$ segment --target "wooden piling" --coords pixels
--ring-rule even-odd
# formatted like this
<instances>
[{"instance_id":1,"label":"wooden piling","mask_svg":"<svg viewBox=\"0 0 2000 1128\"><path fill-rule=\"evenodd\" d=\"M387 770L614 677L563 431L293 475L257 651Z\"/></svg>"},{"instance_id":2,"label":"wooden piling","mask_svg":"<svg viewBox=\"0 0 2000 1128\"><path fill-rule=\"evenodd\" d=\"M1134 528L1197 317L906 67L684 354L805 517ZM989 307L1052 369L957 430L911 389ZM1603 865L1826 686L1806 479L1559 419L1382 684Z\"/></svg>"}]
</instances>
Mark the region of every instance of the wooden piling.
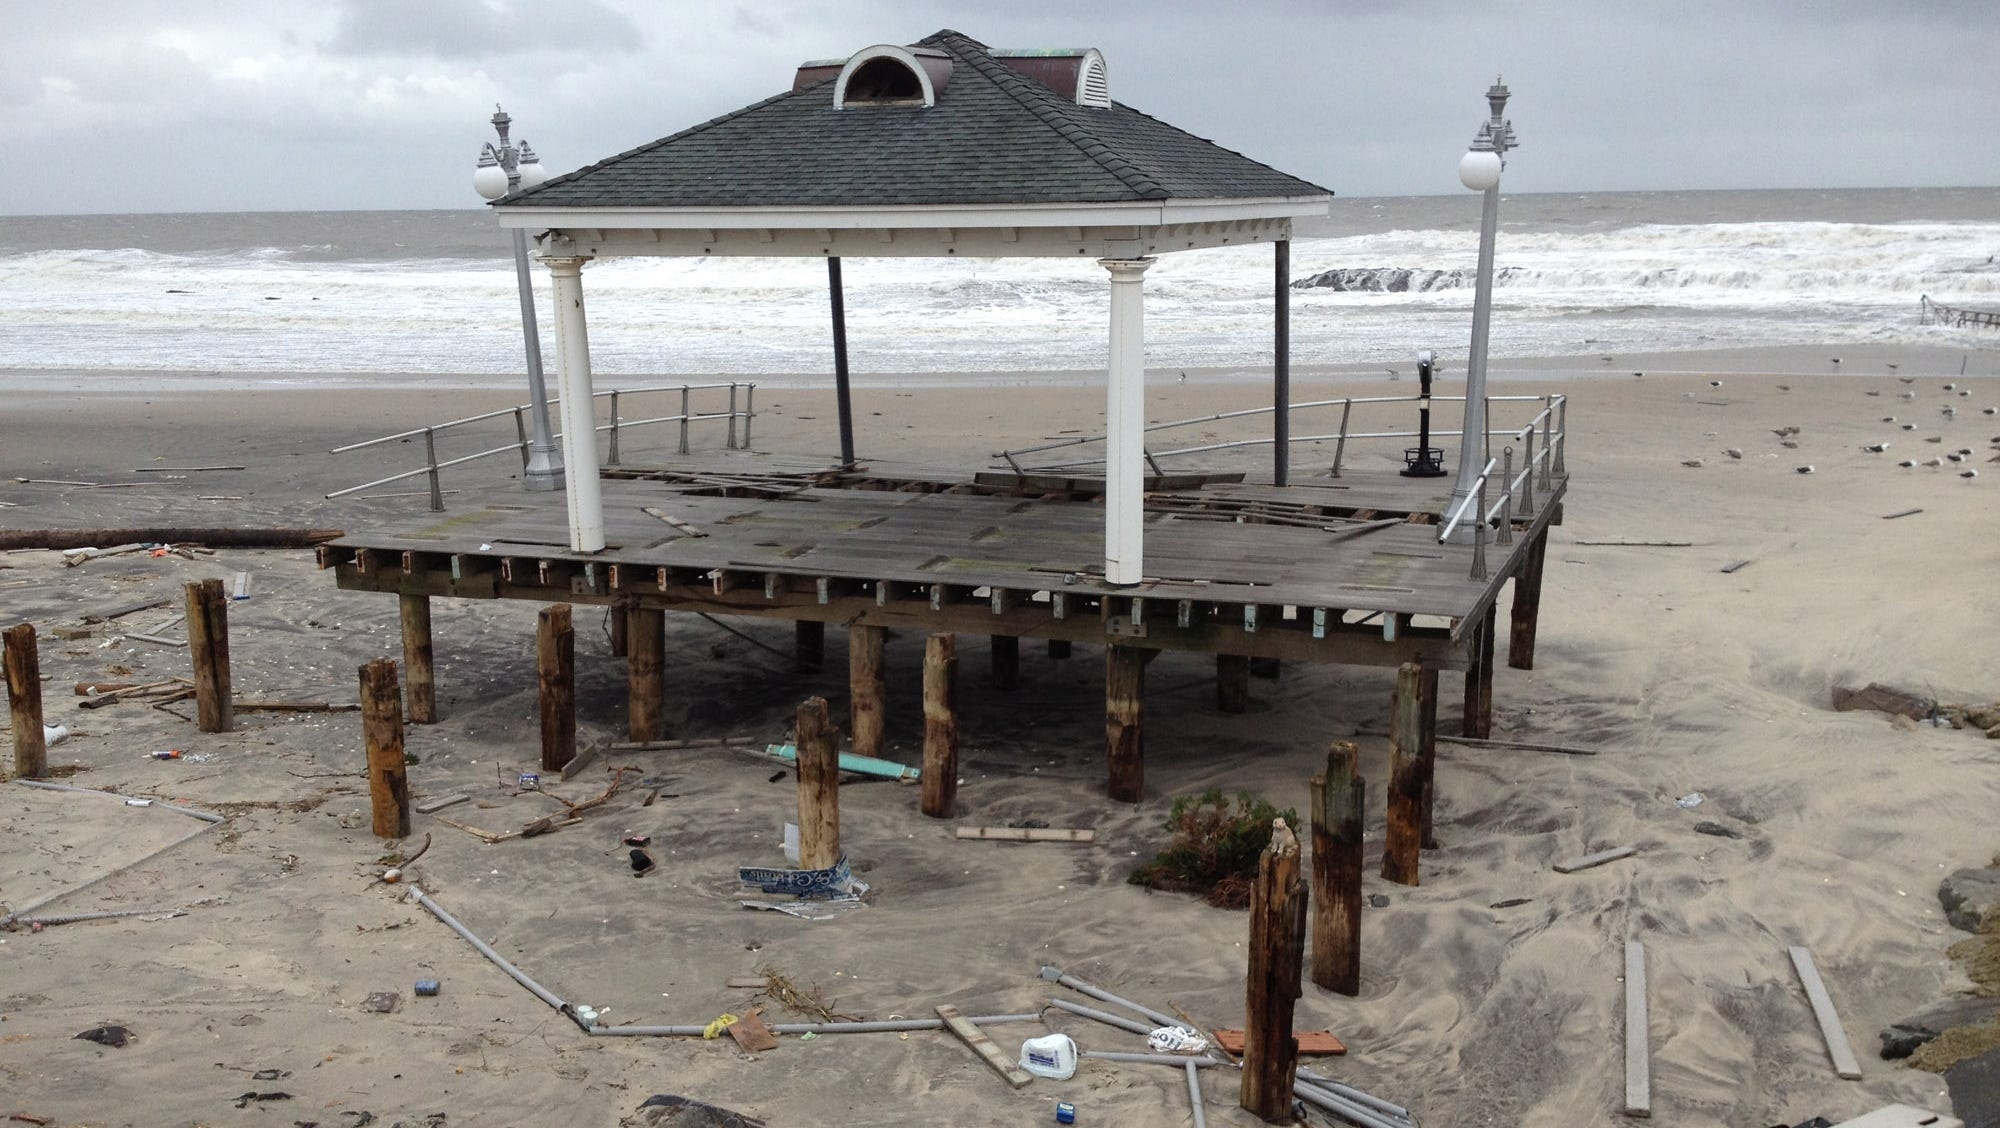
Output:
<instances>
[{"instance_id":1,"label":"wooden piling","mask_svg":"<svg viewBox=\"0 0 2000 1128\"><path fill-rule=\"evenodd\" d=\"M360 667L358 678L374 834L385 839L407 837L411 830L410 801L406 772L402 706L395 663L388 659L375 659Z\"/></svg>"},{"instance_id":2,"label":"wooden piling","mask_svg":"<svg viewBox=\"0 0 2000 1128\"><path fill-rule=\"evenodd\" d=\"M1412 886L1419 885L1419 857L1423 836L1424 778L1431 770L1422 738L1425 670L1419 663L1406 663L1399 668L1391 719L1391 774L1387 799L1387 821L1382 876L1392 882Z\"/></svg>"},{"instance_id":3,"label":"wooden piling","mask_svg":"<svg viewBox=\"0 0 2000 1128\"><path fill-rule=\"evenodd\" d=\"M814 697L806 699L798 708L795 737L799 787L800 866L805 869L823 869L835 865L840 858L838 734L831 724L826 700Z\"/></svg>"},{"instance_id":4,"label":"wooden piling","mask_svg":"<svg viewBox=\"0 0 2000 1128\"><path fill-rule=\"evenodd\" d=\"M204 732L227 732L233 727L233 714L227 620L227 600L222 579L212 578L186 585L186 624L196 692L198 730Z\"/></svg>"},{"instance_id":5,"label":"wooden piling","mask_svg":"<svg viewBox=\"0 0 2000 1128\"><path fill-rule=\"evenodd\" d=\"M1219 653L1215 655L1217 707L1220 712L1232 714L1241 714L1247 712L1249 701L1249 681L1251 661L1247 656Z\"/></svg>"},{"instance_id":6,"label":"wooden piling","mask_svg":"<svg viewBox=\"0 0 2000 1128\"><path fill-rule=\"evenodd\" d=\"M822 621L801 619L794 622L795 642L794 667L798 673L817 673L822 669L824 661L824 641L825 625Z\"/></svg>"},{"instance_id":7,"label":"wooden piling","mask_svg":"<svg viewBox=\"0 0 2000 1128\"><path fill-rule=\"evenodd\" d=\"M1018 687L1020 665L1018 636L994 635L990 637L990 667L992 684L999 690L1012 690Z\"/></svg>"},{"instance_id":8,"label":"wooden piling","mask_svg":"<svg viewBox=\"0 0 2000 1128\"><path fill-rule=\"evenodd\" d=\"M21 623L4 631L4 663L14 754L14 778L39 779L47 777L47 760L36 630L31 623Z\"/></svg>"},{"instance_id":9,"label":"wooden piling","mask_svg":"<svg viewBox=\"0 0 2000 1128\"><path fill-rule=\"evenodd\" d=\"M1422 814L1421 843L1423 849L1430 850L1439 848L1434 835L1435 781L1439 674L1436 668L1425 664L1420 679L1421 706L1419 711L1417 740L1418 760L1422 788L1421 807Z\"/></svg>"},{"instance_id":10,"label":"wooden piling","mask_svg":"<svg viewBox=\"0 0 2000 1128\"><path fill-rule=\"evenodd\" d=\"M622 617L626 625L626 653L628 664L628 736L631 741L650 741L662 739L664 735L665 645L665 613L662 609L636 606L627 609Z\"/></svg>"},{"instance_id":11,"label":"wooden piling","mask_svg":"<svg viewBox=\"0 0 2000 1128\"><path fill-rule=\"evenodd\" d=\"M850 736L853 753L859 755L880 758L885 742L886 706L886 681L884 662L887 628L856 624L849 627Z\"/></svg>"},{"instance_id":12,"label":"wooden piling","mask_svg":"<svg viewBox=\"0 0 2000 1128\"><path fill-rule=\"evenodd\" d=\"M407 719L413 724L431 724L437 721L433 664L434 660L430 601L428 596L404 594L399 597L407 702Z\"/></svg>"},{"instance_id":13,"label":"wooden piling","mask_svg":"<svg viewBox=\"0 0 2000 1128\"><path fill-rule=\"evenodd\" d=\"M1143 792L1143 703L1146 663L1144 650L1111 644L1105 648L1106 700L1107 793L1112 800L1123 802L1139 802Z\"/></svg>"},{"instance_id":14,"label":"wooden piling","mask_svg":"<svg viewBox=\"0 0 2000 1128\"><path fill-rule=\"evenodd\" d=\"M923 676L924 742L922 774L922 812L934 818L951 817L954 807L957 781L959 736L955 704L955 693L958 663L954 635L940 632L927 638Z\"/></svg>"},{"instance_id":15,"label":"wooden piling","mask_svg":"<svg viewBox=\"0 0 2000 1128\"><path fill-rule=\"evenodd\" d=\"M614 657L629 657L630 649L630 626L629 617L633 610L623 605L613 605L607 608L608 619L610 655Z\"/></svg>"},{"instance_id":16,"label":"wooden piling","mask_svg":"<svg viewBox=\"0 0 2000 1128\"><path fill-rule=\"evenodd\" d=\"M1251 898L1243 1064L1240 1095L1240 1106L1269 1122L1290 1122L1293 1101L1293 1082L1299 1047L1293 1032L1294 1004L1300 996L1307 899L1295 834L1280 821L1274 825L1272 840L1259 859L1259 870Z\"/></svg>"},{"instance_id":17,"label":"wooden piling","mask_svg":"<svg viewBox=\"0 0 2000 1128\"><path fill-rule=\"evenodd\" d=\"M1313 939L1312 980L1319 986L1351 997L1360 991L1360 943L1363 860L1363 816L1365 808L1365 782L1358 772L1359 749L1351 742L1339 742L1328 753L1326 773L1312 780L1312 877Z\"/></svg>"},{"instance_id":18,"label":"wooden piling","mask_svg":"<svg viewBox=\"0 0 2000 1128\"><path fill-rule=\"evenodd\" d=\"M1494 637L1497 626L1497 608L1490 604L1468 640L1470 651L1465 677L1464 709L1462 735L1483 739L1491 736L1493 666L1495 651Z\"/></svg>"},{"instance_id":19,"label":"wooden piling","mask_svg":"<svg viewBox=\"0 0 2000 1128\"><path fill-rule=\"evenodd\" d=\"M1528 547L1523 567L1515 578L1510 628L1509 667L1532 670L1548 532L1545 528Z\"/></svg>"},{"instance_id":20,"label":"wooden piling","mask_svg":"<svg viewBox=\"0 0 2000 1128\"><path fill-rule=\"evenodd\" d=\"M560 771L575 755L576 729L574 671L574 633L571 605L555 604L542 609L538 616L537 661L541 739L541 766L544 771Z\"/></svg>"}]
</instances>

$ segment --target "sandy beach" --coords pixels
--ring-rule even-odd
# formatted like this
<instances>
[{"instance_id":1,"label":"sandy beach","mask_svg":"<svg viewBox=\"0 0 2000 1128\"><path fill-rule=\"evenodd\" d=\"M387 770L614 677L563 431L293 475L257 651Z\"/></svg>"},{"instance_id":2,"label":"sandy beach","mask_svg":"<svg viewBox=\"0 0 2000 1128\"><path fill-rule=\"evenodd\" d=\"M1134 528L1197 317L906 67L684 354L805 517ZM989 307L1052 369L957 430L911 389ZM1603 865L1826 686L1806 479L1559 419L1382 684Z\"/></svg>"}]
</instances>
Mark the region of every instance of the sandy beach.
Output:
<instances>
[{"instance_id":1,"label":"sandy beach","mask_svg":"<svg viewBox=\"0 0 2000 1128\"><path fill-rule=\"evenodd\" d=\"M1219 714L1206 656L1164 654L1149 677L1147 794L1137 805L1104 798L1101 656L1084 646L1062 661L1025 646L1018 690L987 687L983 639L961 638L962 777L955 820L923 818L912 787L854 780L842 792L842 840L873 890L867 908L821 923L739 908L735 867L775 864L797 789L770 764L724 749L604 753L553 792L578 802L629 764L660 783L651 807L631 788L559 833L491 844L422 813L404 851L431 844L406 875L543 986L618 1023L700 1024L762 1003L771 1022L798 1018L731 980L775 970L855 1018L1035 1012L1056 989L1035 974L1046 963L1213 1027L1242 1024L1246 916L1125 884L1130 869L1161 847L1173 798L1220 786L1303 810L1330 741L1355 738L1370 787L1369 858L1361 997L1304 988L1297 1028L1332 1030L1350 1050L1315 1067L1444 1125L1621 1123L1623 945L1641 939L1649 951L1654 1121L1674 1125L1759 1125L1851 1117L1892 1101L1948 1110L1944 1078L1876 1057L1877 1030L1972 987L1945 953L1959 939L1936 899L1939 878L1999 850L2000 740L1831 708L1832 687L1878 681L1969 704L2000 698L2000 647L1988 588L1999 571L2000 350L1786 350L1507 363L1495 393L1570 396L1567 519L1551 535L1535 669L1495 677L1495 736L1597 749L1594 757L1440 745L1434 850L1415 889L1378 879L1392 670L1292 665L1253 686L1249 715ZM223 550L191 559L128 554L67 569L56 551L0 552L0 620L38 627L47 719L72 731L49 755L65 784L157 800L147 808L86 794L0 788L0 901L18 908L117 870L45 911L186 911L0 934L0 1108L64 1125L617 1125L653 1093L679 1094L785 1125L1042 1123L1062 1099L1089 1125L1191 1124L1180 1074L1154 1066L1086 1063L1073 1080L1012 1089L946 1032L827 1036L748 1056L727 1039L589 1038L379 877L392 844L370 834L358 714L243 713L232 733L204 736L182 715L136 702L83 711L72 685L186 676L188 651L127 638L131 631L172 636L185 582L250 572L251 596L228 609L237 695L352 703L360 664L400 653L394 599L339 591L307 552ZM181 391L73 391L37 381L12 396L0 466L0 528L266 524L341 528L425 504L421 497L327 501L326 491L415 465L414 454L330 456L335 445L519 402L510 388ZM440 723L408 728L415 796L471 795L442 816L496 831L560 810L548 796L504 785L537 758L534 605L434 600ZM824 695L845 718L846 647L837 629L820 673L795 673L785 624L668 616L669 735L782 741L801 698ZM1102 425L1099 387L866 385L855 397L862 456L961 461ZM625 670L594 607L577 609L579 742L623 740ZM811 455L834 449L830 392L759 387L756 450ZM1810 947L1862 1062L1861 1081L1836 1078L1785 949ZM1148 389L1149 418L1182 418L1267 402L1267 388L1195 374ZM921 636L889 643L891 756L917 755ZM1097 1050L1139 1050L1143 1039L1051 1010L1044 1021L990 1028L1004 1051L1051 1028ZM950 829L1031 819L1097 831L1087 845L956 842ZM1302 373L1294 399L1413 393L1378 369ZM1231 1071L1205 1077L1207 1123L1250 1126ZM513 485L500 461L446 476L447 504ZM659 871L635 879L620 838L651 834ZM1618 845L1634 857L1568 876L1552 863ZM150 597L171 605L87 627L85 613ZM132 1030L123 1049L72 1040L106 1023ZM173 846L201 824L163 809L171 801L228 817ZM1293 465L1324 474L1331 445L1300 446ZM1456 732L1460 679L1447 673L1441 726ZM245 470L142 475L140 468L224 464ZM380 991L401 993L393 1014L362 1009ZM1349 459L1391 460L1387 445L1349 450Z\"/></svg>"}]
</instances>

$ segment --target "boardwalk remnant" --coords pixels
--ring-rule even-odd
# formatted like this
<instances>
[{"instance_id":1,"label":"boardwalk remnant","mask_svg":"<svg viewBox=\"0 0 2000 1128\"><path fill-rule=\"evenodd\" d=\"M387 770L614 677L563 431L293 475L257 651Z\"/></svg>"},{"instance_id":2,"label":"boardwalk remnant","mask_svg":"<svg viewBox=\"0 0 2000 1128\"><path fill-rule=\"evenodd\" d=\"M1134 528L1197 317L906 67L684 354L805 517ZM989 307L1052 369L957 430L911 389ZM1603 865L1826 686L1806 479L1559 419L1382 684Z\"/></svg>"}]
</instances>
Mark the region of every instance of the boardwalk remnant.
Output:
<instances>
[{"instance_id":1,"label":"boardwalk remnant","mask_svg":"<svg viewBox=\"0 0 2000 1128\"><path fill-rule=\"evenodd\" d=\"M415 724L431 724L437 721L433 665L434 655L429 597L421 594L405 594L400 597L400 621L404 654L408 720Z\"/></svg>"},{"instance_id":2,"label":"boardwalk remnant","mask_svg":"<svg viewBox=\"0 0 2000 1128\"><path fill-rule=\"evenodd\" d=\"M829 869L840 861L838 734L831 724L825 699L811 696L802 703L797 712L795 745L797 749L800 845L800 868L810 870Z\"/></svg>"},{"instance_id":3,"label":"boardwalk remnant","mask_svg":"<svg viewBox=\"0 0 2000 1128\"><path fill-rule=\"evenodd\" d=\"M411 829L409 788L407 783L402 708L395 662L378 658L360 667L359 684L374 833L383 838L407 837Z\"/></svg>"},{"instance_id":4,"label":"boardwalk remnant","mask_svg":"<svg viewBox=\"0 0 2000 1128\"><path fill-rule=\"evenodd\" d=\"M546 771L559 771L569 763L576 751L576 725L574 679L574 638L572 608L567 604L557 604L543 609L538 613L537 663L541 745L541 768Z\"/></svg>"},{"instance_id":5,"label":"boardwalk remnant","mask_svg":"<svg viewBox=\"0 0 2000 1128\"><path fill-rule=\"evenodd\" d=\"M1381 876L1390 881L1411 886L1419 885L1419 859L1427 813L1432 797L1434 769L1434 740L1425 741L1426 715L1435 718L1435 681L1420 664L1406 663L1399 670L1392 710L1391 739L1391 776L1387 801L1386 843Z\"/></svg>"},{"instance_id":6,"label":"boardwalk remnant","mask_svg":"<svg viewBox=\"0 0 2000 1128\"><path fill-rule=\"evenodd\" d=\"M958 663L954 635L940 632L927 638L923 676L924 744L921 780L923 813L934 818L950 818L955 804L959 739L956 706L956 687Z\"/></svg>"},{"instance_id":7,"label":"boardwalk remnant","mask_svg":"<svg viewBox=\"0 0 2000 1128\"><path fill-rule=\"evenodd\" d=\"M1299 1046L1292 1032L1295 1002L1300 997L1307 900L1296 837L1280 818L1274 821L1272 839L1259 859L1259 872L1251 893L1244 1057L1240 1094L1240 1106L1270 1122L1290 1119Z\"/></svg>"},{"instance_id":8,"label":"boardwalk remnant","mask_svg":"<svg viewBox=\"0 0 2000 1128\"><path fill-rule=\"evenodd\" d=\"M43 714L36 632L32 624L21 623L4 631L4 664L12 731L15 778L40 779L47 776L46 742L43 730Z\"/></svg>"},{"instance_id":9,"label":"boardwalk remnant","mask_svg":"<svg viewBox=\"0 0 2000 1128\"><path fill-rule=\"evenodd\" d=\"M1365 783L1358 771L1358 749L1353 743L1341 741L1328 752L1325 775L1312 779L1313 982L1322 987L1353 997L1360 991L1360 951Z\"/></svg>"},{"instance_id":10,"label":"boardwalk remnant","mask_svg":"<svg viewBox=\"0 0 2000 1128\"><path fill-rule=\"evenodd\" d=\"M233 721L227 617L227 599L222 581L217 577L186 585L186 611L187 629L196 693L198 730L211 733L231 731Z\"/></svg>"}]
</instances>

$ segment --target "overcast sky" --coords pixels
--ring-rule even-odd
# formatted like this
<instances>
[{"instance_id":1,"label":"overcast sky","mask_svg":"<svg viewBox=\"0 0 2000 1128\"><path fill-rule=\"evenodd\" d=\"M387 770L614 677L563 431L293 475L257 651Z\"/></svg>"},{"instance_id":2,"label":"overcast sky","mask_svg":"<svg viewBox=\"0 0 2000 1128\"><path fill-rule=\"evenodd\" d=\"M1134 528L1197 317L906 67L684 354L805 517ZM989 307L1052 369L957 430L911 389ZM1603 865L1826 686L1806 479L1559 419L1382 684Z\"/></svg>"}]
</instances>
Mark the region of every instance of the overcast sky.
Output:
<instances>
[{"instance_id":1,"label":"overcast sky","mask_svg":"<svg viewBox=\"0 0 2000 1128\"><path fill-rule=\"evenodd\" d=\"M2000 184L2000 144L1988 120L2000 97L2000 0L1548 0L1479 4L1454 0L865 0L323 0L310 4L259 0L0 0L0 214L474 207L469 178L495 102L503 104L552 172L568 170L787 89L795 64L953 28L994 46L1095 46L1107 55L1113 98L1351 197L1456 192L1455 164L1484 113L1483 90L1501 72L1516 94L1509 110L1522 146L1508 168L1510 191L1976 185Z\"/></svg>"}]
</instances>

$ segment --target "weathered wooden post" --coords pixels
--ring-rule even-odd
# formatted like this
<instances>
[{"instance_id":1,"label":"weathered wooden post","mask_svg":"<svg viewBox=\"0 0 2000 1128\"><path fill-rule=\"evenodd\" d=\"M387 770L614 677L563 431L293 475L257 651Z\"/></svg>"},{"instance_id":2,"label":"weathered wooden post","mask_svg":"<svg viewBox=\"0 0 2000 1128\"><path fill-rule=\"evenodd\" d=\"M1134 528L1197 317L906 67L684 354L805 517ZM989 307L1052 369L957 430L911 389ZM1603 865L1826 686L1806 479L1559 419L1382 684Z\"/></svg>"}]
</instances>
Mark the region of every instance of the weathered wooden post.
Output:
<instances>
[{"instance_id":1,"label":"weathered wooden post","mask_svg":"<svg viewBox=\"0 0 2000 1128\"><path fill-rule=\"evenodd\" d=\"M1326 774L1312 780L1312 862L1313 944L1312 979L1318 986L1354 997L1359 991L1365 781L1358 772L1359 749L1351 742L1339 742L1328 753Z\"/></svg>"},{"instance_id":2,"label":"weathered wooden post","mask_svg":"<svg viewBox=\"0 0 2000 1128\"><path fill-rule=\"evenodd\" d=\"M227 620L227 600L222 579L213 578L186 585L186 622L196 693L198 730L204 732L227 732L233 727L233 703L231 686Z\"/></svg>"},{"instance_id":3,"label":"weathered wooden post","mask_svg":"<svg viewBox=\"0 0 2000 1128\"><path fill-rule=\"evenodd\" d=\"M954 808L957 782L959 737L955 703L958 660L956 656L955 635L939 632L927 638L923 676L924 745L921 779L923 814L937 818L951 817Z\"/></svg>"},{"instance_id":4,"label":"weathered wooden post","mask_svg":"<svg viewBox=\"0 0 2000 1128\"><path fill-rule=\"evenodd\" d=\"M434 678L434 655L429 596L404 594L399 596L407 701L407 718L411 724L431 724L437 721Z\"/></svg>"},{"instance_id":5,"label":"weathered wooden post","mask_svg":"<svg viewBox=\"0 0 2000 1128\"><path fill-rule=\"evenodd\" d=\"M1509 666L1518 669L1532 669L1548 533L1546 526L1527 548L1526 559L1521 570L1515 577L1510 631Z\"/></svg>"},{"instance_id":6,"label":"weathered wooden post","mask_svg":"<svg viewBox=\"0 0 2000 1128\"><path fill-rule=\"evenodd\" d=\"M794 623L795 640L794 669L800 673L815 673L823 669L825 623L815 620L798 619Z\"/></svg>"},{"instance_id":7,"label":"weathered wooden post","mask_svg":"<svg viewBox=\"0 0 2000 1128\"><path fill-rule=\"evenodd\" d=\"M1463 735L1483 739L1491 736L1493 667L1495 650L1494 636L1497 625L1497 607L1489 605L1469 641L1471 652L1465 676Z\"/></svg>"},{"instance_id":8,"label":"weathered wooden post","mask_svg":"<svg viewBox=\"0 0 2000 1128\"><path fill-rule=\"evenodd\" d=\"M1000 690L1012 690L1018 687L1020 663L1018 636L1004 635L992 635L990 639L990 667L992 684Z\"/></svg>"},{"instance_id":9,"label":"weathered wooden post","mask_svg":"<svg viewBox=\"0 0 2000 1128\"><path fill-rule=\"evenodd\" d=\"M1143 702L1146 664L1143 650L1111 644L1105 648L1106 700L1107 793L1114 801L1138 802L1142 796L1144 779L1143 748Z\"/></svg>"},{"instance_id":10,"label":"weathered wooden post","mask_svg":"<svg viewBox=\"0 0 2000 1128\"><path fill-rule=\"evenodd\" d=\"M359 679L364 738L373 820L373 833L382 838L401 838L410 834L411 824L401 703L396 665L392 660L376 658L359 668Z\"/></svg>"},{"instance_id":11,"label":"weathered wooden post","mask_svg":"<svg viewBox=\"0 0 2000 1128\"><path fill-rule=\"evenodd\" d=\"M838 734L831 725L827 703L822 697L807 698L798 709L794 742L797 754L799 799L800 865L806 869L824 869L835 865L840 858Z\"/></svg>"},{"instance_id":12,"label":"weathered wooden post","mask_svg":"<svg viewBox=\"0 0 2000 1128\"><path fill-rule=\"evenodd\" d=\"M1399 668L1391 719L1391 775L1387 800L1387 824L1382 876L1389 881L1412 886L1419 884L1419 859L1423 836L1425 780L1431 773L1428 751L1422 739L1425 671L1419 663L1406 663Z\"/></svg>"},{"instance_id":13,"label":"weathered wooden post","mask_svg":"<svg viewBox=\"0 0 2000 1128\"><path fill-rule=\"evenodd\" d=\"M542 609L538 615L537 662L541 739L541 768L546 771L560 771L575 755L576 733L574 670L574 638L572 608L567 604L556 604Z\"/></svg>"},{"instance_id":14,"label":"weathered wooden post","mask_svg":"<svg viewBox=\"0 0 2000 1128\"><path fill-rule=\"evenodd\" d=\"M15 778L40 779L48 774L36 630L31 623L21 623L4 631L4 666L12 731Z\"/></svg>"},{"instance_id":15,"label":"weathered wooden post","mask_svg":"<svg viewBox=\"0 0 2000 1128\"><path fill-rule=\"evenodd\" d=\"M630 644L629 635L629 615L632 609L623 604L615 604L607 608L609 632L609 652L612 657L628 657Z\"/></svg>"},{"instance_id":16,"label":"weathered wooden post","mask_svg":"<svg viewBox=\"0 0 2000 1128\"><path fill-rule=\"evenodd\" d=\"M1247 656L1221 653L1215 655L1216 675L1217 707L1222 713L1239 714L1247 711L1249 703L1249 681L1251 661Z\"/></svg>"},{"instance_id":17,"label":"weathered wooden post","mask_svg":"<svg viewBox=\"0 0 2000 1128\"><path fill-rule=\"evenodd\" d=\"M1272 840L1259 859L1259 870L1251 898L1244 1056L1240 1094L1240 1106L1269 1122L1290 1121L1299 1046L1293 1032L1294 1004L1300 996L1307 899L1295 834L1280 819L1274 820Z\"/></svg>"},{"instance_id":18,"label":"weathered wooden post","mask_svg":"<svg viewBox=\"0 0 2000 1128\"><path fill-rule=\"evenodd\" d=\"M628 701L628 737L634 741L655 741L664 736L665 644L665 611L658 608L635 606L627 609L623 618L627 625Z\"/></svg>"},{"instance_id":19,"label":"weathered wooden post","mask_svg":"<svg viewBox=\"0 0 2000 1128\"><path fill-rule=\"evenodd\" d=\"M1439 848L1432 829L1435 804L1435 776L1437 721L1439 697L1439 672L1434 666L1425 664L1420 681L1420 692L1422 703L1418 718L1417 745L1422 787L1422 816L1421 839L1422 849L1430 850Z\"/></svg>"},{"instance_id":20,"label":"weathered wooden post","mask_svg":"<svg viewBox=\"0 0 2000 1128\"><path fill-rule=\"evenodd\" d=\"M887 632L886 627L855 624L849 628L850 737L853 752L858 755L880 757L885 741L886 707L886 679L884 661Z\"/></svg>"}]
</instances>

